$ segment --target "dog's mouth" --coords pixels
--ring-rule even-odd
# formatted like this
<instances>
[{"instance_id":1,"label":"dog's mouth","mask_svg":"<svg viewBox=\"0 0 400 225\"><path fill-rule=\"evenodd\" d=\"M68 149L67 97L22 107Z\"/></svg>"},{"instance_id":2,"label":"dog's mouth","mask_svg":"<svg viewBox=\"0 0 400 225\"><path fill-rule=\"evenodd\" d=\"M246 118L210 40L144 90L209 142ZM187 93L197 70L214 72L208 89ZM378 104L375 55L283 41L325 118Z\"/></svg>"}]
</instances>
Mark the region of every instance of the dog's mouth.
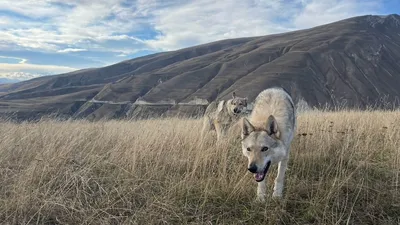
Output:
<instances>
[{"instance_id":1,"label":"dog's mouth","mask_svg":"<svg viewBox=\"0 0 400 225\"><path fill-rule=\"evenodd\" d=\"M260 182L264 180L269 168L271 164L271 161L268 161L263 171L258 173L255 173L254 175L256 182Z\"/></svg>"},{"instance_id":2,"label":"dog's mouth","mask_svg":"<svg viewBox=\"0 0 400 225\"><path fill-rule=\"evenodd\" d=\"M233 109L233 114L236 115L240 115L244 113L245 111L246 110L236 109L234 111Z\"/></svg>"}]
</instances>

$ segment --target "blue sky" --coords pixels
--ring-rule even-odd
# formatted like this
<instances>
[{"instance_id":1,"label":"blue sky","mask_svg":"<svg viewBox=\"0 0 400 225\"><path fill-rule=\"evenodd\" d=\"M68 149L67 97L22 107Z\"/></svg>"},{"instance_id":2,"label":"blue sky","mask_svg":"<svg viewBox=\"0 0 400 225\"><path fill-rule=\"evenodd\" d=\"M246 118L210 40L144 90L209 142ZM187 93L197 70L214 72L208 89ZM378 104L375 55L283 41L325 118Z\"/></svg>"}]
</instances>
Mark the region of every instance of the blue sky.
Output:
<instances>
[{"instance_id":1,"label":"blue sky","mask_svg":"<svg viewBox=\"0 0 400 225\"><path fill-rule=\"evenodd\" d=\"M194 1L182 0L71 0L67 1L57 0L0 0L0 78L5 78L23 80L44 75L57 74L90 67L101 67L125 60L157 52L173 50L223 39L271 34L312 27L359 15L372 14L382 15L395 13L400 15L400 4L398 0L244 0L198 0Z\"/></svg>"}]
</instances>

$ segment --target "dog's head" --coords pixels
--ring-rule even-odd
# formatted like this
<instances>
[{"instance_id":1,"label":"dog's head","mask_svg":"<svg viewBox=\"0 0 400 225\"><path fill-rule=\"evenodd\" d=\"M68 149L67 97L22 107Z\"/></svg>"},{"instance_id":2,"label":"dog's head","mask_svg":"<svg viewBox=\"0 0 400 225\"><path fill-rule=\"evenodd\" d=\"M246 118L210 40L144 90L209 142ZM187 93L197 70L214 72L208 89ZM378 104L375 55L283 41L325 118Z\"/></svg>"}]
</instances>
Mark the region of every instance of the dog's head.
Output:
<instances>
[{"instance_id":1,"label":"dog's head","mask_svg":"<svg viewBox=\"0 0 400 225\"><path fill-rule=\"evenodd\" d=\"M231 113L235 115L245 114L247 111L247 98L244 98L236 96L235 92L233 92L232 97L232 99L228 100L226 106L227 108L230 112Z\"/></svg>"},{"instance_id":2,"label":"dog's head","mask_svg":"<svg viewBox=\"0 0 400 225\"><path fill-rule=\"evenodd\" d=\"M275 163L281 160L285 154L285 150L282 142L280 139L280 134L277 123L274 117L271 114L263 127L255 127L245 118L242 119L242 149L243 153L248 159L248 170L252 173L254 173L255 180L259 182L263 181L266 175L271 164Z\"/></svg>"}]
</instances>

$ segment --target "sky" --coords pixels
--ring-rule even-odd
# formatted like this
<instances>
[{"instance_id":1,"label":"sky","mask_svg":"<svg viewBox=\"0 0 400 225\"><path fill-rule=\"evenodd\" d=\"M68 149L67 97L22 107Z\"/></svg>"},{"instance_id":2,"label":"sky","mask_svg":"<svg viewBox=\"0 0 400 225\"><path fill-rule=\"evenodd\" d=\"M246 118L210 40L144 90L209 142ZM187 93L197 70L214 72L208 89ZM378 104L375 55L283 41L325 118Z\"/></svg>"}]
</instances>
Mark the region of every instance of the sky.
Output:
<instances>
[{"instance_id":1,"label":"sky","mask_svg":"<svg viewBox=\"0 0 400 225\"><path fill-rule=\"evenodd\" d=\"M15 80L25 80L39 76L63 73L85 68L101 67L152 53L175 50L196 45L224 39L265 35L308 28L360 15L375 15L400 14L400 1L396 0L219 0L213 1L207 0L78 0L0 0L0 77Z\"/></svg>"}]
</instances>

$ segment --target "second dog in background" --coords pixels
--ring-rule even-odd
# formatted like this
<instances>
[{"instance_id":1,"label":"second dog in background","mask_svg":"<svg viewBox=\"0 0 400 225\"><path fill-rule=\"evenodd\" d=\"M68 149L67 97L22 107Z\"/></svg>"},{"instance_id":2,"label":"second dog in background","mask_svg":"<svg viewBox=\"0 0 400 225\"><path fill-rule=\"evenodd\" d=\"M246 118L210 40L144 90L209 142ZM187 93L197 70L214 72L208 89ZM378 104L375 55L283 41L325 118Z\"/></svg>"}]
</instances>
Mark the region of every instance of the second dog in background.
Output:
<instances>
[{"instance_id":1,"label":"second dog in background","mask_svg":"<svg viewBox=\"0 0 400 225\"><path fill-rule=\"evenodd\" d=\"M216 132L218 142L226 133L229 128L234 124L238 122L241 117L247 114L247 106L248 108L247 98L240 97L236 96L235 92L232 93L232 98L228 100L222 100L217 103L216 101L212 102L207 108L205 112L203 122L202 137L203 139L208 131L215 130Z\"/></svg>"}]
</instances>

